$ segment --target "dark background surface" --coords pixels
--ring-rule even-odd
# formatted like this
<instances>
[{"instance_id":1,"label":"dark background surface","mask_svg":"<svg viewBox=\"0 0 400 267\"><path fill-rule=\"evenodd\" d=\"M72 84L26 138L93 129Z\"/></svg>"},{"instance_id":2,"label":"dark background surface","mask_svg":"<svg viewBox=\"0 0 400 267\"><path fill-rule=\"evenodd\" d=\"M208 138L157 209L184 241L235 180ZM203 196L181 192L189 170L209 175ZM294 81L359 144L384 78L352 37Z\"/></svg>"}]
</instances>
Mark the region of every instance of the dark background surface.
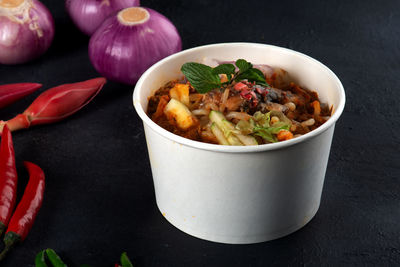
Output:
<instances>
[{"instance_id":1,"label":"dark background surface","mask_svg":"<svg viewBox=\"0 0 400 267\"><path fill-rule=\"evenodd\" d=\"M261 266L272 265L315 266L327 265L338 266L400 266L400 170L399 166L400 122L399 88L400 66L400 30L399 1L255 1L142 1L142 5L155 9L171 19L181 33L184 49L211 43L241 41L272 44L289 48L308 54L330 67L342 81L347 95L346 108L336 127L320 208L314 219L302 229L288 236L274 241L251 245L226 245L200 240L181 232L166 221L156 207L150 168L141 121L134 111L131 98L133 87L109 82L98 96L83 110L64 121L52 125L40 126L13 133L19 175L19 199L28 178L21 161L29 160L38 164L46 171L47 185L43 206L28 238L11 253L1 266L32 266L37 252L48 247L55 249L70 267L85 263L95 266L112 266L126 250L136 266ZM8 119L25 109L41 91L56 85L89 79L98 75L91 65L87 53L88 38L76 29L65 12L62 1L43 0L54 16L56 24L56 35L52 46L44 56L28 64L15 66L0 66L0 84L28 81L44 83L44 87L38 92L0 111L1 119Z\"/></svg>"}]
</instances>

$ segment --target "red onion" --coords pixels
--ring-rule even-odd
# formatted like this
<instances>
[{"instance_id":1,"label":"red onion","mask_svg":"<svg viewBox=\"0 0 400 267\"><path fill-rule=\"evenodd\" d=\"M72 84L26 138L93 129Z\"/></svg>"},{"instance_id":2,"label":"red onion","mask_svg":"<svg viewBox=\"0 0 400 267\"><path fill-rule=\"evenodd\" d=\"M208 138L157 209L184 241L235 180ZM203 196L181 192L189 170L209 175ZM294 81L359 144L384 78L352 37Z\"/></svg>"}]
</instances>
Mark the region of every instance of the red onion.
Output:
<instances>
[{"instance_id":1,"label":"red onion","mask_svg":"<svg viewBox=\"0 0 400 267\"><path fill-rule=\"evenodd\" d=\"M24 63L38 57L44 53L50 46L54 36L54 21L49 11L43 4L36 0L0 0L0 64L15 64Z\"/></svg>"},{"instance_id":2,"label":"red onion","mask_svg":"<svg viewBox=\"0 0 400 267\"><path fill-rule=\"evenodd\" d=\"M90 36L94 33L96 29L100 26L103 21L113 13L124 8L132 7L141 5L139 0L66 0L66 8L71 18L76 26L84 33Z\"/></svg>"},{"instance_id":3,"label":"red onion","mask_svg":"<svg viewBox=\"0 0 400 267\"><path fill-rule=\"evenodd\" d=\"M89 45L89 57L96 70L108 79L128 84L134 84L143 72L152 65L161 59L165 57L181 50L181 39L177 30L173 24L165 17L152 9L140 7L133 7L122 10L115 15L107 19L96 31L91 37Z\"/></svg>"}]
</instances>

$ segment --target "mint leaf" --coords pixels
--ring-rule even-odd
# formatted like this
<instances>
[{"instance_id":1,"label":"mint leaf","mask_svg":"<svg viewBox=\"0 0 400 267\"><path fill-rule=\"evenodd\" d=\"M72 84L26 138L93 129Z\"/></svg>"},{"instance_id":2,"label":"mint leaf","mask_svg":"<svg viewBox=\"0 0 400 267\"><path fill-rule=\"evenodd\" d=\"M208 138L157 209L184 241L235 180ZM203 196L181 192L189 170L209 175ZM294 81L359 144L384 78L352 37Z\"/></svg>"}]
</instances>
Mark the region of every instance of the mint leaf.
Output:
<instances>
[{"instance_id":1,"label":"mint leaf","mask_svg":"<svg viewBox=\"0 0 400 267\"><path fill-rule=\"evenodd\" d=\"M255 82L260 85L269 86L269 85L266 81L264 75L259 69L253 68L253 65L249 62L243 59L238 59L235 63L239 70L235 78L235 81L240 81L246 79L250 82Z\"/></svg>"},{"instance_id":2,"label":"mint leaf","mask_svg":"<svg viewBox=\"0 0 400 267\"><path fill-rule=\"evenodd\" d=\"M222 64L214 68L208 66L200 63L190 62L186 63L182 65L181 70L188 80L196 90L197 92L202 93L206 93L216 88L219 88L224 85L230 84L232 79L236 81L247 80L250 82L255 82L258 84L265 86L269 86L265 79L264 74L260 70L253 68L252 64L243 59L239 59L234 63L239 69L239 71L235 72L236 68L233 64ZM222 74L227 74L228 81L222 84L219 75Z\"/></svg>"},{"instance_id":3,"label":"mint leaf","mask_svg":"<svg viewBox=\"0 0 400 267\"><path fill-rule=\"evenodd\" d=\"M250 82L255 82L259 84L269 86L265 79L264 75L263 74L260 70L252 68L250 69L249 69L245 72L238 75L235 79L235 81L240 81L246 79Z\"/></svg>"},{"instance_id":4,"label":"mint leaf","mask_svg":"<svg viewBox=\"0 0 400 267\"><path fill-rule=\"evenodd\" d=\"M233 76L235 73L235 69L236 69L234 65L232 64L222 64L214 68L213 69L213 74L225 74L227 77L228 81L223 84L229 83L227 84L231 83L232 74Z\"/></svg>"},{"instance_id":5,"label":"mint leaf","mask_svg":"<svg viewBox=\"0 0 400 267\"><path fill-rule=\"evenodd\" d=\"M215 74L226 74L228 76L234 74L235 74L235 66L232 64L222 64L218 66L214 68L213 67L212 73Z\"/></svg>"},{"instance_id":6,"label":"mint leaf","mask_svg":"<svg viewBox=\"0 0 400 267\"><path fill-rule=\"evenodd\" d=\"M238 59L235 63L235 64L239 69L239 73L243 73L252 68L252 64L243 59Z\"/></svg>"},{"instance_id":7,"label":"mint leaf","mask_svg":"<svg viewBox=\"0 0 400 267\"><path fill-rule=\"evenodd\" d=\"M182 65L181 70L193 87L200 93L206 93L211 90L219 87L222 85L218 74L214 74L212 68L206 65L198 63L193 62L189 62Z\"/></svg>"}]
</instances>

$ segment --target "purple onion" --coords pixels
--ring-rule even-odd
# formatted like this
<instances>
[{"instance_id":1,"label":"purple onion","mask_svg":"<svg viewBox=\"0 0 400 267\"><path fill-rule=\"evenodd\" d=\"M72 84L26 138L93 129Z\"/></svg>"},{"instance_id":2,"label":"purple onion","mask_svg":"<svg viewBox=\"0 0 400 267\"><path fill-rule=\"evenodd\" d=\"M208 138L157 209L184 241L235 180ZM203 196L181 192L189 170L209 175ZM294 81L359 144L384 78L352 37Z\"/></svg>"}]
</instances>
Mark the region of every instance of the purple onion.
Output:
<instances>
[{"instance_id":1,"label":"purple onion","mask_svg":"<svg viewBox=\"0 0 400 267\"><path fill-rule=\"evenodd\" d=\"M158 61L165 57L181 50L181 39L177 30L173 24L165 17L159 13L149 8L137 7L122 10L113 16L109 17L96 31L91 37L89 45L89 56L92 63L97 71L108 79L128 84L134 84L145 70Z\"/></svg>"},{"instance_id":2,"label":"purple onion","mask_svg":"<svg viewBox=\"0 0 400 267\"><path fill-rule=\"evenodd\" d=\"M112 14L122 9L130 7L139 6L141 2L138 0L66 0L66 8L72 20L77 27L84 33L91 36L104 20Z\"/></svg>"},{"instance_id":3,"label":"purple onion","mask_svg":"<svg viewBox=\"0 0 400 267\"><path fill-rule=\"evenodd\" d=\"M27 62L40 56L50 47L54 36L54 22L50 12L42 3L36 0L10 0L6 1L0 1L0 64L18 64Z\"/></svg>"}]
</instances>

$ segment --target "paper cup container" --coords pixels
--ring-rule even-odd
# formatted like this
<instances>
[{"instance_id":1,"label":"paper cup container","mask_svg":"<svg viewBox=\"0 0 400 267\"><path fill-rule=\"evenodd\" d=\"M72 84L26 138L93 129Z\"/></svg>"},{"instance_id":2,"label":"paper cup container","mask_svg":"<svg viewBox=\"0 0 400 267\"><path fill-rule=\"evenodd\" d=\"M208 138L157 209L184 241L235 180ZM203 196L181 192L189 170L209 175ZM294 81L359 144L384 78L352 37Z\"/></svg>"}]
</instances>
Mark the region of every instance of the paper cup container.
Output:
<instances>
[{"instance_id":1,"label":"paper cup container","mask_svg":"<svg viewBox=\"0 0 400 267\"><path fill-rule=\"evenodd\" d=\"M319 206L335 123L343 111L345 100L344 88L336 75L325 66L309 56L287 49L269 45L246 43L224 43L198 47L180 52L161 60L146 71L137 83L133 97L135 109L143 121L154 184L157 204L164 217L177 228L193 236L207 240L224 243L239 244L262 242L278 238L294 232L309 222L316 213ZM230 61L242 58L254 64L264 64L285 69L297 84L318 92L321 101L333 106L334 113L327 122L315 130L300 137L278 143L255 146L247 146L239 147L216 145L193 141L173 134L156 125L146 114L148 99L156 90L170 80L181 77L180 69L183 63L191 61L205 62L210 59Z\"/></svg>"}]
</instances>

